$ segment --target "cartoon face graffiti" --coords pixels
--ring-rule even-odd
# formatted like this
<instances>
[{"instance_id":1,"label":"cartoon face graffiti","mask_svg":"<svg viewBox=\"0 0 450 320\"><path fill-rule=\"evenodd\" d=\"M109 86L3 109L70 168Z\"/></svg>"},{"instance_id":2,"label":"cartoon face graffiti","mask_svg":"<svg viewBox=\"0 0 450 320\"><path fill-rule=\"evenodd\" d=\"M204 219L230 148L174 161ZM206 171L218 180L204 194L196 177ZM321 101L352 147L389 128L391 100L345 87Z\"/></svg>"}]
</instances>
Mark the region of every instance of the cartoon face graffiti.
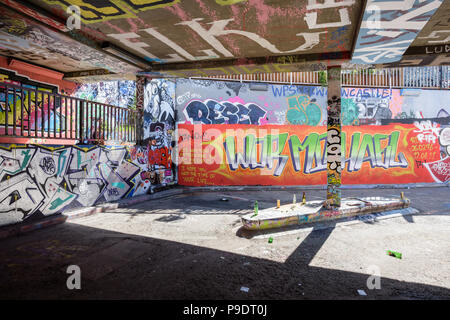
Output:
<instances>
[{"instance_id":1,"label":"cartoon face graffiti","mask_svg":"<svg viewBox=\"0 0 450 320\"><path fill-rule=\"evenodd\" d=\"M149 81L146 86L144 92L144 100L145 106L144 111L155 121L166 122L173 123L175 118L174 113L174 107L173 100L169 92L168 84L166 80L154 80Z\"/></svg>"}]
</instances>

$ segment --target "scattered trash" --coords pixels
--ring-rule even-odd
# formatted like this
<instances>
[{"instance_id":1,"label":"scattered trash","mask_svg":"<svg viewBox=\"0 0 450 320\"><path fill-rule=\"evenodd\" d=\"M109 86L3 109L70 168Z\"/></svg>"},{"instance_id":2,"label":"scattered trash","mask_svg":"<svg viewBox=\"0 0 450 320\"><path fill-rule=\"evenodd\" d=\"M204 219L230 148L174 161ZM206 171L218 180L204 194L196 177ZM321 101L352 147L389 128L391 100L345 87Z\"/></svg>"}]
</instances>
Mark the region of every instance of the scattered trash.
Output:
<instances>
[{"instance_id":1,"label":"scattered trash","mask_svg":"<svg viewBox=\"0 0 450 320\"><path fill-rule=\"evenodd\" d=\"M302 204L305 205L306 203L306 199L305 192L303 192L302 200Z\"/></svg>"},{"instance_id":2,"label":"scattered trash","mask_svg":"<svg viewBox=\"0 0 450 320\"><path fill-rule=\"evenodd\" d=\"M246 262L245 261L244 266L246 265L250 265L250 262Z\"/></svg>"},{"instance_id":3,"label":"scattered trash","mask_svg":"<svg viewBox=\"0 0 450 320\"><path fill-rule=\"evenodd\" d=\"M219 258L224 259L226 259L222 256Z\"/></svg>"},{"instance_id":4,"label":"scattered trash","mask_svg":"<svg viewBox=\"0 0 450 320\"><path fill-rule=\"evenodd\" d=\"M277 200L277 208L280 208L280 200Z\"/></svg>"},{"instance_id":5,"label":"scattered trash","mask_svg":"<svg viewBox=\"0 0 450 320\"><path fill-rule=\"evenodd\" d=\"M404 192L401 192L401 199L404 200Z\"/></svg>"},{"instance_id":6,"label":"scattered trash","mask_svg":"<svg viewBox=\"0 0 450 320\"><path fill-rule=\"evenodd\" d=\"M304 295L304 293L301 294Z\"/></svg>"},{"instance_id":7,"label":"scattered trash","mask_svg":"<svg viewBox=\"0 0 450 320\"><path fill-rule=\"evenodd\" d=\"M299 283L297 284L300 286L303 284Z\"/></svg>"},{"instance_id":8,"label":"scattered trash","mask_svg":"<svg viewBox=\"0 0 450 320\"><path fill-rule=\"evenodd\" d=\"M363 290L357 290L359 295L363 296L367 296L366 292Z\"/></svg>"},{"instance_id":9,"label":"scattered trash","mask_svg":"<svg viewBox=\"0 0 450 320\"><path fill-rule=\"evenodd\" d=\"M225 198L221 198L221 201L229 201L229 199L224 197Z\"/></svg>"},{"instance_id":10,"label":"scattered trash","mask_svg":"<svg viewBox=\"0 0 450 320\"><path fill-rule=\"evenodd\" d=\"M249 290L249 288L247 287L243 287L245 286L241 287L241 289L239 290L246 292L250 291Z\"/></svg>"},{"instance_id":11,"label":"scattered trash","mask_svg":"<svg viewBox=\"0 0 450 320\"><path fill-rule=\"evenodd\" d=\"M259 202L255 201L254 208L254 214L255 212L254 216L258 214L258 203Z\"/></svg>"},{"instance_id":12,"label":"scattered trash","mask_svg":"<svg viewBox=\"0 0 450 320\"><path fill-rule=\"evenodd\" d=\"M387 250L387 255L395 257L399 259L402 259L402 253L394 252L396 251Z\"/></svg>"},{"instance_id":13,"label":"scattered trash","mask_svg":"<svg viewBox=\"0 0 450 320\"><path fill-rule=\"evenodd\" d=\"M268 243L272 243L273 242L273 238L271 236L270 238L269 236Z\"/></svg>"}]
</instances>

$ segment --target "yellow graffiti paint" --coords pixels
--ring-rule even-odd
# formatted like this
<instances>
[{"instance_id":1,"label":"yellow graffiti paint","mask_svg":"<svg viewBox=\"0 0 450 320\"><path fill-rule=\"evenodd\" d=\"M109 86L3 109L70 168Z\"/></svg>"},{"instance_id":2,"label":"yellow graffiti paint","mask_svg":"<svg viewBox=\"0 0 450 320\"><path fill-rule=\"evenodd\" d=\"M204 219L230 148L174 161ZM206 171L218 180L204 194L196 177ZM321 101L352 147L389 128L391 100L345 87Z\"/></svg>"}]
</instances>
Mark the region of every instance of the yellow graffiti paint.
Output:
<instances>
[{"instance_id":1,"label":"yellow graffiti paint","mask_svg":"<svg viewBox=\"0 0 450 320\"><path fill-rule=\"evenodd\" d=\"M215 0L217 4L219 4L223 6L228 5L232 5L240 2L244 2L248 0Z\"/></svg>"},{"instance_id":2,"label":"yellow graffiti paint","mask_svg":"<svg viewBox=\"0 0 450 320\"><path fill-rule=\"evenodd\" d=\"M97 4L89 3L83 0L74 0L70 1L58 0L44 0L46 3L59 6L66 11L69 6L74 5L78 6L80 9L80 17L82 21L87 24L100 22L115 19L136 18L136 14L143 11L155 9L173 5L179 2L181 0L114 0L108 1L106 5L100 6L103 2Z\"/></svg>"}]
</instances>

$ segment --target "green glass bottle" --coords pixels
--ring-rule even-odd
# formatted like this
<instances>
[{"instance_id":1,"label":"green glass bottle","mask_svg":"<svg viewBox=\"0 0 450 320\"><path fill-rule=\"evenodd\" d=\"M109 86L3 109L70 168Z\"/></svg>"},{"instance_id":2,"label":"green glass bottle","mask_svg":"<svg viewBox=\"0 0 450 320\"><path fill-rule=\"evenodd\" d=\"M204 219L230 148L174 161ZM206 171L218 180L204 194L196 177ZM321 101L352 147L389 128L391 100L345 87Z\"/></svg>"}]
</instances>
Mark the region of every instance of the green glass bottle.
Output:
<instances>
[{"instance_id":1,"label":"green glass bottle","mask_svg":"<svg viewBox=\"0 0 450 320\"><path fill-rule=\"evenodd\" d=\"M394 252L396 251L387 250L387 254L390 256L397 257L395 258L402 259L402 253Z\"/></svg>"}]
</instances>

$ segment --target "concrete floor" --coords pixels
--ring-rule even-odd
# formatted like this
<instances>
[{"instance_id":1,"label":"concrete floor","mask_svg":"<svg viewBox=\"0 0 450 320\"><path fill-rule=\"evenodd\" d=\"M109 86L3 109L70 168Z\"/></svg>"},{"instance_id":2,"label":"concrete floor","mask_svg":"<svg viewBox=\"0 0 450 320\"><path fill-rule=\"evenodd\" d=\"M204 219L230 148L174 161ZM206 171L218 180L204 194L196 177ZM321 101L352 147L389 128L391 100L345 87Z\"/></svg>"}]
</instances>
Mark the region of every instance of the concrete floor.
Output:
<instances>
[{"instance_id":1,"label":"concrete floor","mask_svg":"<svg viewBox=\"0 0 450 320\"><path fill-rule=\"evenodd\" d=\"M394 218L346 222L333 222L257 232L242 230L239 216L250 212L256 199L261 209L275 205L277 198L284 204L292 200L292 191L238 191L202 192L173 196L74 220L24 235L0 241L0 299L276 299L450 299L450 188L441 188L343 190L343 196L398 196L402 190L419 213ZM69 265L78 265L81 270L81 290L68 290L66 286L67 275L66 270ZM381 276L381 289L369 290L366 285L370 272L368 268L374 266L379 269ZM322 199L326 192L322 190L306 190L307 200ZM387 255L385 250L394 250L404 254L401 260ZM358 296L357 289L363 289L368 296ZM242 286L250 288L248 292L240 291ZM301 190L297 190L297 199L301 199ZM273 237L273 243L268 243L268 237ZM230 201L220 201L224 196Z\"/></svg>"}]
</instances>

